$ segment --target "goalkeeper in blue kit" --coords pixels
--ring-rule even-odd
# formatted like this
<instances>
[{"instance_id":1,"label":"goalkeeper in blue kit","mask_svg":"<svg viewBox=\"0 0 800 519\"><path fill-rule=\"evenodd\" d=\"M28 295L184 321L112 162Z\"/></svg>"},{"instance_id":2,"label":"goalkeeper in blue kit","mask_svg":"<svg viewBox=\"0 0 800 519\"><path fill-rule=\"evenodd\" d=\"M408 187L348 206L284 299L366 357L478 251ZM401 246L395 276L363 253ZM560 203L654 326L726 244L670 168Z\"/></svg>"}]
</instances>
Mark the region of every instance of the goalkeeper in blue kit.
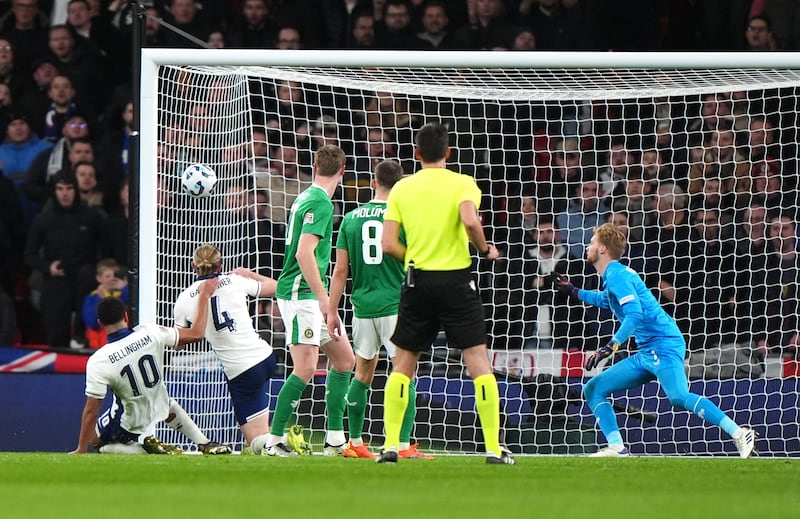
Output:
<instances>
[{"instance_id":1,"label":"goalkeeper in blue kit","mask_svg":"<svg viewBox=\"0 0 800 519\"><path fill-rule=\"evenodd\" d=\"M614 353L633 335L639 350L588 381L584 388L584 394L588 405L598 420L598 424L609 445L591 456L604 457L628 456L609 397L612 393L642 385L654 379L658 380L672 405L688 410L708 422L718 426L731 436L741 457L748 458L754 449L755 433L751 428L739 426L713 403L705 397L689 392L684 362L686 348L683 336L674 319L664 310L636 272L618 261L626 247L626 236L613 224L608 223L596 228L586 252L586 258L602 278L604 289L600 291L577 289L564 274L555 275L553 279L555 288L593 306L611 310L621 324L608 344L598 349L587 361L585 367L588 372L597 368L600 362Z\"/></svg>"}]
</instances>

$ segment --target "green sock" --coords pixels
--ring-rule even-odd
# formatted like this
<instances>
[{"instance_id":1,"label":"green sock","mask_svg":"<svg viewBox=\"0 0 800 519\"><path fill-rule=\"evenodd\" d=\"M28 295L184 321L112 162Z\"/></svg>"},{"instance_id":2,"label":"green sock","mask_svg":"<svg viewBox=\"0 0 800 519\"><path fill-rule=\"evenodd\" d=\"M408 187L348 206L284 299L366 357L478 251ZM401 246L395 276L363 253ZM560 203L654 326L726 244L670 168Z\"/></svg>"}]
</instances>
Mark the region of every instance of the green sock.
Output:
<instances>
[{"instance_id":1,"label":"green sock","mask_svg":"<svg viewBox=\"0 0 800 519\"><path fill-rule=\"evenodd\" d=\"M344 431L343 420L345 409L345 397L350 382L351 372L342 372L331 369L327 375L325 400L327 413L327 431Z\"/></svg>"},{"instance_id":2,"label":"green sock","mask_svg":"<svg viewBox=\"0 0 800 519\"><path fill-rule=\"evenodd\" d=\"M368 401L368 393L371 386L353 377L346 396L349 431L350 440L362 438L366 409Z\"/></svg>"},{"instance_id":3,"label":"green sock","mask_svg":"<svg viewBox=\"0 0 800 519\"><path fill-rule=\"evenodd\" d=\"M282 387L279 393L274 413L273 412L272 423L270 431L274 436L282 436L285 432L287 424L299 401L307 384L301 379L293 374L291 374Z\"/></svg>"},{"instance_id":4,"label":"green sock","mask_svg":"<svg viewBox=\"0 0 800 519\"><path fill-rule=\"evenodd\" d=\"M474 383L476 399L476 408L480 421L484 437L485 448L487 452L491 452L498 456L501 454L499 439L499 392L497 383L493 374L485 374L474 379Z\"/></svg>"},{"instance_id":5,"label":"green sock","mask_svg":"<svg viewBox=\"0 0 800 519\"><path fill-rule=\"evenodd\" d=\"M385 387L384 396L384 420L385 438L384 449L393 448L398 451L400 432L404 416L409 400L409 386L411 381L408 377L401 373L393 371L389 376Z\"/></svg>"},{"instance_id":6,"label":"green sock","mask_svg":"<svg viewBox=\"0 0 800 519\"><path fill-rule=\"evenodd\" d=\"M400 432L400 443L410 443L411 434L413 429L416 413L416 385L415 380L411 379L409 383L408 396L408 404L403 419L402 426Z\"/></svg>"}]
</instances>

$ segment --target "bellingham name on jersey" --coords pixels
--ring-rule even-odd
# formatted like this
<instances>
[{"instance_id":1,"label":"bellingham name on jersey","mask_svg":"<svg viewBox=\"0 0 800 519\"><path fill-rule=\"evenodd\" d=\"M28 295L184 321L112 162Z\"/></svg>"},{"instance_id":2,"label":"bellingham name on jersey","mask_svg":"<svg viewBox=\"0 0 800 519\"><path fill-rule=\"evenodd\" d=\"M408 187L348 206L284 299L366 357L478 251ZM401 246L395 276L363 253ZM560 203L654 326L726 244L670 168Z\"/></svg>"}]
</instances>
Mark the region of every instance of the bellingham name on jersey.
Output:
<instances>
[{"instance_id":1,"label":"bellingham name on jersey","mask_svg":"<svg viewBox=\"0 0 800 519\"><path fill-rule=\"evenodd\" d=\"M113 352L107 357L112 364L125 359L127 356L152 343L152 339L149 335L145 335L144 337L126 346L121 350Z\"/></svg>"}]
</instances>

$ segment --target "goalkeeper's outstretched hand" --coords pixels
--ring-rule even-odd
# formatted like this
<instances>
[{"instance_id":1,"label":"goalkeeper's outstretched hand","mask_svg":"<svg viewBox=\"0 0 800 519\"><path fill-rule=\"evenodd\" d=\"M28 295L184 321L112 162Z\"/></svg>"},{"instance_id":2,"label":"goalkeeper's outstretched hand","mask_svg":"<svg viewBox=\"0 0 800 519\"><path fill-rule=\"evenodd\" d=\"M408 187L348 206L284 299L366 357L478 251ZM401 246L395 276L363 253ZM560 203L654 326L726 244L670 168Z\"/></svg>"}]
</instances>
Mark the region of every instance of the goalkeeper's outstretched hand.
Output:
<instances>
[{"instance_id":1,"label":"goalkeeper's outstretched hand","mask_svg":"<svg viewBox=\"0 0 800 519\"><path fill-rule=\"evenodd\" d=\"M586 371L590 371L597 367L600 361L610 356L614 353L619 350L620 344L611 339L606 345L601 347L593 354L589 358L586 362L584 367Z\"/></svg>"},{"instance_id":2,"label":"goalkeeper's outstretched hand","mask_svg":"<svg viewBox=\"0 0 800 519\"><path fill-rule=\"evenodd\" d=\"M568 276L561 273L553 272L551 275L551 280L554 286L554 288L561 292L576 298L578 297L578 288L573 285L569 280Z\"/></svg>"}]
</instances>

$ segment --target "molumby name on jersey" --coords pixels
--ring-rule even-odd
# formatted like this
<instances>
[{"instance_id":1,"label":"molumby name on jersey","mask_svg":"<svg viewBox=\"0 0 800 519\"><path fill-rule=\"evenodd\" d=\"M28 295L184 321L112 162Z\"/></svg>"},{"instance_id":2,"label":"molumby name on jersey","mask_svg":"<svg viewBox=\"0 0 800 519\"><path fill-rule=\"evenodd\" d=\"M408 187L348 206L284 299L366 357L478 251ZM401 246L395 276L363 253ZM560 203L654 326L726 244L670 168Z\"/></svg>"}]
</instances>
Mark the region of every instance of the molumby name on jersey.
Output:
<instances>
[{"instance_id":1,"label":"molumby name on jersey","mask_svg":"<svg viewBox=\"0 0 800 519\"><path fill-rule=\"evenodd\" d=\"M114 363L123 359L130 354L135 352L144 347L152 343L152 338L148 335L126 346L120 350L113 353L108 356L111 363Z\"/></svg>"},{"instance_id":2,"label":"molumby name on jersey","mask_svg":"<svg viewBox=\"0 0 800 519\"><path fill-rule=\"evenodd\" d=\"M359 218L363 218L382 217L386 210L386 207L362 207L354 210L354 217Z\"/></svg>"}]
</instances>

